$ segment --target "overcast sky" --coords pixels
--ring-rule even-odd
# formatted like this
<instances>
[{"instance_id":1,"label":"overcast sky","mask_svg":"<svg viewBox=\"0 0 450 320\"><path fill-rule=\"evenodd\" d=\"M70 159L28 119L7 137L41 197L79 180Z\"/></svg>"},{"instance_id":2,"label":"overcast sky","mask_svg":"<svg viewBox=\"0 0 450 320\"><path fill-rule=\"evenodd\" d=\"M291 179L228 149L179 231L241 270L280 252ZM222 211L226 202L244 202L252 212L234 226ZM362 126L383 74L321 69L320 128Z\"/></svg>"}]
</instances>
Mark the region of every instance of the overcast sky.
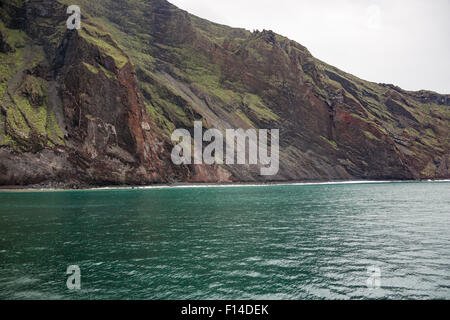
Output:
<instances>
[{"instance_id":1,"label":"overcast sky","mask_svg":"<svg viewBox=\"0 0 450 320\"><path fill-rule=\"evenodd\" d=\"M345 71L364 79L376 82L392 83L408 90L416 90L425 89L450 94L450 0L282 0L168 0L173 4L197 16L222 24L254 30L268 29L288 37L307 47L314 56Z\"/></svg>"}]
</instances>

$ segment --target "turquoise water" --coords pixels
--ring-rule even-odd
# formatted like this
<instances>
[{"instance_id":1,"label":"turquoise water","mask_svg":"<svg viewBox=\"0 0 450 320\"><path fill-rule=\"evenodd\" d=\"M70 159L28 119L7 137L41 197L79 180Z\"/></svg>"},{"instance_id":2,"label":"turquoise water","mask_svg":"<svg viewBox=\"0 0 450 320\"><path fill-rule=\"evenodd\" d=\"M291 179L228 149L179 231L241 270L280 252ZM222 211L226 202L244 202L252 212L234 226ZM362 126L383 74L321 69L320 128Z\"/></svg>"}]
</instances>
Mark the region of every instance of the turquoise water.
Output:
<instances>
[{"instance_id":1,"label":"turquoise water","mask_svg":"<svg viewBox=\"0 0 450 320\"><path fill-rule=\"evenodd\" d=\"M215 188L171 188L167 189L35 192L0 192L0 299L343 299L387 298L392 299L450 299L450 182L423 183L394 183ZM71 291L66 288L66 270L69 265L78 265L81 270L81 290ZM379 286L367 287L368 267L380 268Z\"/></svg>"}]
</instances>

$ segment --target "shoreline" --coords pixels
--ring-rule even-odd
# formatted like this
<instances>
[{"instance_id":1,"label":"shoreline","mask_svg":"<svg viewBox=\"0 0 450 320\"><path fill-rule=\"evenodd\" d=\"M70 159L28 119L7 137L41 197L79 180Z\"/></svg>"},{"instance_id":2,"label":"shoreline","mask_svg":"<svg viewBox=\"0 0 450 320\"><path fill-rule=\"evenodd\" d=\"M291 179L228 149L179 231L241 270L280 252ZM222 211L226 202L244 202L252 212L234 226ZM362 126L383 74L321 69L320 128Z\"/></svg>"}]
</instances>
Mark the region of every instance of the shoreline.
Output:
<instances>
[{"instance_id":1,"label":"shoreline","mask_svg":"<svg viewBox=\"0 0 450 320\"><path fill-rule=\"evenodd\" d=\"M264 187L287 186L303 186L326 185L338 185L361 184L376 184L399 183L411 183L430 182L441 183L450 182L450 179L438 179L436 180L357 180L335 181L301 181L281 182L259 183L255 182L249 183L240 182L234 183L181 183L171 184L137 185L130 185L90 186L75 188L56 188L41 186L0 186L0 192L53 192L76 191L88 191L141 190L177 189L190 188L225 188L248 187Z\"/></svg>"}]
</instances>

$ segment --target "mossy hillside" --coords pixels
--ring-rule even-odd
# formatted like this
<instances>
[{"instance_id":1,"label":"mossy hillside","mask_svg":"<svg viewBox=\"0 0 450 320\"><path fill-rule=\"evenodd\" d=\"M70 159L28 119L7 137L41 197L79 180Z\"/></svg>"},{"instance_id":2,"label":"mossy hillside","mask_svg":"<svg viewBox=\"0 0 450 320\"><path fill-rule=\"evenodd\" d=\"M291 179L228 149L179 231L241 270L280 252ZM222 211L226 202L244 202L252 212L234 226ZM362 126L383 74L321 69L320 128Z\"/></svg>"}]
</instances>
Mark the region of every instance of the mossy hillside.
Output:
<instances>
[{"instance_id":1,"label":"mossy hillside","mask_svg":"<svg viewBox=\"0 0 450 320\"><path fill-rule=\"evenodd\" d=\"M120 2L107 0L92 2L94 1L80 0L77 4L82 8L83 22L94 25L98 29L100 25L102 34L108 33L115 40L120 48L125 50L127 54L131 57L134 64L141 68L147 68L151 70L155 61L149 52L150 44L153 39L148 33L148 24L145 17L145 9L147 5L145 1L133 1L133 8L128 12L126 8ZM68 5L73 4L69 1L59 1ZM121 12L121 15L117 15L116 12ZM133 19L128 18L133 16ZM82 23L83 28L85 23Z\"/></svg>"},{"instance_id":2,"label":"mossy hillside","mask_svg":"<svg viewBox=\"0 0 450 320\"><path fill-rule=\"evenodd\" d=\"M123 48L130 57L137 70L142 70L142 72L153 77L153 72L156 65L156 61L146 49L144 44L149 44L151 40L151 36L142 33L137 35L123 32L123 26L120 28L114 23L104 17L90 17L91 20L98 24L100 24L111 33L121 48ZM185 123L186 126L189 123L183 111L169 100L166 100L160 96L166 96L167 92L161 92L161 87L141 80L140 85L143 92L152 95L151 101L146 98L144 93L146 110L151 119L153 119L166 136L170 137L171 133L175 128L174 123ZM98 66L108 78L112 79L116 76L102 66ZM96 12L95 9L89 12ZM92 8L90 3L88 8Z\"/></svg>"},{"instance_id":3,"label":"mossy hillside","mask_svg":"<svg viewBox=\"0 0 450 320\"><path fill-rule=\"evenodd\" d=\"M245 105L251 109L253 113L257 116L257 118L270 121L270 120L275 121L279 121L281 120L279 116L277 115L269 108L264 104L260 97L254 94L249 94L249 93L244 96L244 97L243 101Z\"/></svg>"},{"instance_id":4,"label":"mossy hillside","mask_svg":"<svg viewBox=\"0 0 450 320\"><path fill-rule=\"evenodd\" d=\"M30 127L26 121L26 119L19 109L15 107L10 107L6 113L5 124L6 134L11 137L16 138L19 140L27 141L30 137L31 131Z\"/></svg>"},{"instance_id":5,"label":"mossy hillside","mask_svg":"<svg viewBox=\"0 0 450 320\"><path fill-rule=\"evenodd\" d=\"M12 50L12 52L4 53L0 53L0 100L2 112L0 119L0 146L15 146L16 144L14 139L8 132L9 125L12 123L15 128L17 128L23 138L27 138L29 135L29 129L24 118L11 102L11 98L8 92L8 86L16 74L21 68L25 60L25 46L28 40L24 32L17 30L13 30L5 27L3 21L0 21L0 31L4 37L4 41L8 43ZM1 14L6 14L5 12Z\"/></svg>"},{"instance_id":6,"label":"mossy hillside","mask_svg":"<svg viewBox=\"0 0 450 320\"><path fill-rule=\"evenodd\" d=\"M20 96L15 96L14 101L18 107L21 114L23 114L27 124L29 125L31 130L35 131L39 136L45 136L46 134L47 109L45 105L35 107L31 106L30 102L27 98Z\"/></svg>"},{"instance_id":7,"label":"mossy hillside","mask_svg":"<svg viewBox=\"0 0 450 320\"><path fill-rule=\"evenodd\" d=\"M18 72L22 71L31 70L42 62L45 58L45 54L43 50L42 46L33 46L28 48L22 47L16 47L14 51L7 54L3 53L0 53L0 100L6 92L8 85L13 78ZM26 58L30 56L29 61L25 61L29 59Z\"/></svg>"},{"instance_id":8,"label":"mossy hillside","mask_svg":"<svg viewBox=\"0 0 450 320\"><path fill-rule=\"evenodd\" d=\"M144 32L143 27L147 24L143 23L134 23L130 24L119 16L117 19L111 17L113 10L117 5L114 1L103 1L106 5L104 6L94 2L81 0L79 4L82 9L82 15L88 19L88 24L82 23L82 27L86 30L80 34L93 44L97 45L108 55L115 57L116 63L120 68L124 61L120 56L120 52L111 47L110 41L105 44L101 37L103 35L110 34L118 43L118 48L123 48L132 60L137 70L141 70L149 77L153 77L152 71L154 70L155 60L148 51L149 45L146 46L153 38ZM146 110L152 121L154 121L168 138L175 127L174 123L180 123L186 126L190 123L186 115L182 109L172 101L178 94L172 90L160 85L158 81L147 82L141 81L140 86L144 96ZM93 73L95 69L101 70L108 78L112 79L116 76L98 63L97 65L88 67ZM142 19L144 10L134 10L130 13L135 17L134 21ZM135 6L143 6L143 2L136 1ZM68 5L70 4L66 1L60 1ZM100 31L99 25L103 26ZM151 96L150 100L147 98Z\"/></svg>"},{"instance_id":9,"label":"mossy hillside","mask_svg":"<svg viewBox=\"0 0 450 320\"><path fill-rule=\"evenodd\" d=\"M248 92L244 85L238 81L232 82L224 77L222 67L218 64L214 64L209 57L198 53L193 49L189 48L173 48L172 51L175 57L178 62L177 66L191 83L201 87L207 94L219 99L217 104L220 107L239 111L240 118L254 126L254 124L247 117L257 118L260 122L275 121L279 121L280 117L264 104L260 96Z\"/></svg>"},{"instance_id":10,"label":"mossy hillside","mask_svg":"<svg viewBox=\"0 0 450 320\"><path fill-rule=\"evenodd\" d=\"M170 137L173 131L176 129L174 124L163 115L163 112L159 106L151 104L146 101L145 103L146 109L146 111L150 118L156 125L157 127L162 129L164 134L168 137Z\"/></svg>"},{"instance_id":11,"label":"mossy hillside","mask_svg":"<svg viewBox=\"0 0 450 320\"><path fill-rule=\"evenodd\" d=\"M128 16L133 17L125 20L119 17L114 17L112 10L119 5L108 1L102 1L105 5L100 5L87 1L80 1L83 14L91 21L103 26L105 30L112 35L119 45L131 58L137 69L156 76L161 66L168 67L167 71L175 78L185 80L201 88L203 93L212 97L212 101L216 101L215 106L235 110L243 109L239 112L249 117L258 119L262 122L275 121L279 119L258 97L256 103L249 103L244 99L248 93L244 86L235 81L230 82L224 77L221 66L196 48L189 45L179 44L166 44L157 42L158 34L154 34L152 25L155 18L150 15L142 15L147 5L141 1L133 2L134 11L122 5L122 11L127 12ZM192 121L185 111L186 107L192 110L192 106L182 106L175 104L182 99L173 99L160 87L165 86L176 96L183 96L161 78L157 87L152 83L147 83L144 78L140 77L140 87L152 96L151 100L146 99L147 105L154 106L150 113L164 123L164 131L166 131L168 122L174 122L187 127L192 125ZM252 35L249 31L222 26L196 17L191 16L188 22L197 32L198 43L215 43L218 47L228 40L236 47L244 43ZM176 28L176 26L170 25L166 28ZM89 21L86 29L90 28ZM172 62L168 66L167 61ZM134 23L130 24L131 19Z\"/></svg>"},{"instance_id":12,"label":"mossy hillside","mask_svg":"<svg viewBox=\"0 0 450 320\"><path fill-rule=\"evenodd\" d=\"M47 110L47 106L32 107L27 99L22 97L14 97L15 105L9 108L6 113L5 122L5 130L4 135L11 138L3 142L17 150L29 150L38 148L52 147L56 145L65 145L63 134L56 121L55 114L51 111Z\"/></svg>"},{"instance_id":13,"label":"mossy hillside","mask_svg":"<svg viewBox=\"0 0 450 320\"><path fill-rule=\"evenodd\" d=\"M28 42L29 39L22 30L16 29L11 29L6 27L4 23L0 20L0 32L6 37L2 40L5 41L12 48L22 48L26 46Z\"/></svg>"},{"instance_id":14,"label":"mossy hillside","mask_svg":"<svg viewBox=\"0 0 450 320\"><path fill-rule=\"evenodd\" d=\"M132 9L128 14L125 8L116 1L110 1L106 0L100 1L79 0L78 3L82 10L82 14L88 24L91 23L97 26L102 26L102 33L111 35L117 43L120 48L124 50L138 68L152 70L155 61L149 51L151 42L153 38L148 34L148 24L144 21L146 1L134 1L133 6L139 9ZM59 1L68 5L72 4L71 1ZM125 16L133 17L132 21ZM116 12L121 12L121 15L117 15Z\"/></svg>"},{"instance_id":15,"label":"mossy hillside","mask_svg":"<svg viewBox=\"0 0 450 320\"><path fill-rule=\"evenodd\" d=\"M36 139L41 147L57 145L58 144L64 144L63 135L57 124L55 115L48 107L48 98L46 95L48 91L48 84L44 79L28 76L20 90L20 94L14 94L13 99L14 105L8 109L6 120L10 130L7 130L11 136L17 136L23 139L28 139L32 136ZM29 93L31 89L37 95L42 95L39 99L33 98Z\"/></svg>"},{"instance_id":16,"label":"mossy hillside","mask_svg":"<svg viewBox=\"0 0 450 320\"><path fill-rule=\"evenodd\" d=\"M358 116L376 127L381 132L396 139L403 137L408 149L407 154L419 161L425 161L425 157L420 156L426 149L428 153L436 153L441 154L448 150L450 142L448 138L442 139L445 135L449 136L447 129L447 135L444 128L448 127L449 115L450 108L444 106L431 103L424 104L417 100L413 95L409 95L404 91L392 86L387 86L365 81L319 61L319 69L324 72L321 79L328 85L336 89L341 88L354 99L363 106L367 113L365 117ZM379 139L366 130L364 133L369 139L374 140ZM389 98L397 108L393 109L388 106ZM427 167L421 174L435 172ZM331 78L327 75L335 73L337 77ZM441 139L437 138L435 133L436 129Z\"/></svg>"},{"instance_id":17,"label":"mossy hillside","mask_svg":"<svg viewBox=\"0 0 450 320\"><path fill-rule=\"evenodd\" d=\"M40 106L44 105L44 106L48 104L48 99L47 95L48 89L48 83L44 79L33 76L32 75L26 74L20 87L19 88L21 95L27 98L33 106Z\"/></svg>"},{"instance_id":18,"label":"mossy hillside","mask_svg":"<svg viewBox=\"0 0 450 320\"><path fill-rule=\"evenodd\" d=\"M80 36L82 37L92 44L99 48L104 54L113 58L118 69L122 69L127 62L128 62L128 58L124 52L117 45L112 38L110 34L103 30L100 26L85 22L82 24L82 28L79 32Z\"/></svg>"},{"instance_id":19,"label":"mossy hillside","mask_svg":"<svg viewBox=\"0 0 450 320\"><path fill-rule=\"evenodd\" d=\"M63 134L57 124L53 111L48 112L48 84L46 80L31 75L35 67L46 63L46 54L42 45L35 45L30 37L22 30L8 28L0 21L1 32L6 35L6 39L13 50L7 53L0 53L0 100L4 114L1 120L0 144L4 146L9 146L17 150L36 150L36 147L41 148L64 144ZM22 5L18 1L16 5Z\"/></svg>"},{"instance_id":20,"label":"mossy hillside","mask_svg":"<svg viewBox=\"0 0 450 320\"><path fill-rule=\"evenodd\" d=\"M196 49L185 46L179 47L159 45L165 47L164 52L173 63L172 73L185 76L191 82L201 86L207 93L212 95L221 100L226 105L239 106L242 102L242 97L235 93L236 88L227 88L220 85L221 78L220 73L220 68L212 63L209 58L200 53ZM151 56L152 47L150 43L152 36L148 34L148 30L143 30L139 26L126 24L127 28L122 25L117 25L118 19L98 17L100 12L105 15L103 7L82 1L83 13L89 16L91 20L103 25L114 37L132 59L137 68L150 72L154 72L158 59ZM247 37L250 33L242 30L237 32L232 28L218 25L194 18L194 23L199 29L211 27L216 30L213 36L218 43L223 42L224 38L238 34L243 38ZM141 21L146 24L150 24L140 13L135 10L129 14L133 15L133 21ZM226 29L229 33L223 37L219 35L222 28ZM171 103L165 105L170 109L175 109ZM138 3L134 5L140 7L142 3ZM205 33L204 37L210 36ZM106 15L112 14L109 11ZM161 106L165 103L159 103Z\"/></svg>"},{"instance_id":21,"label":"mossy hillside","mask_svg":"<svg viewBox=\"0 0 450 320\"><path fill-rule=\"evenodd\" d=\"M244 103L243 98L246 93L244 88L239 86L239 83L230 83L227 81L223 81L223 78L220 66L213 64L209 58L197 52L192 48L172 48L168 49L175 62L171 72L176 77L185 79L189 83L197 87L202 89L201 91L212 98L215 102L215 106L226 108L233 110L238 110ZM277 117L266 108L262 103L260 98L255 98L256 102L250 99L250 108L247 112L252 112L254 116L264 119L276 119ZM158 101L152 102L160 105L164 111L164 106L168 107L166 111L171 114L171 110L176 109L172 103L168 105L163 102L159 101L160 95L153 95L152 98ZM242 109L239 114L241 114L240 118L244 117L244 121L251 122ZM192 121L186 121L183 119L184 126L192 126ZM162 84L170 89L171 85L162 81ZM176 94L180 95L177 90L173 90Z\"/></svg>"},{"instance_id":22,"label":"mossy hillside","mask_svg":"<svg viewBox=\"0 0 450 320\"><path fill-rule=\"evenodd\" d=\"M32 19L29 19L28 23L25 29L29 37L44 45L46 54L49 58L50 64L57 54L62 42L68 31L67 29L66 22L68 17L67 12L67 6L57 1L46 2L42 3L41 1L30 1L27 9L36 12L36 14L31 14ZM43 15L39 14L42 6L47 8L47 14Z\"/></svg>"},{"instance_id":23,"label":"mossy hillside","mask_svg":"<svg viewBox=\"0 0 450 320\"><path fill-rule=\"evenodd\" d=\"M193 119L189 119L189 115L185 112L185 108L189 109L188 103L181 96L177 89L170 86L162 85L159 80L159 79L150 74L146 74L150 82L141 82L140 85L143 91L146 102L149 107L150 115L156 117L166 133L176 126L187 126L191 123Z\"/></svg>"},{"instance_id":24,"label":"mossy hillside","mask_svg":"<svg viewBox=\"0 0 450 320\"><path fill-rule=\"evenodd\" d=\"M47 145L51 147L52 146L65 145L64 135L58 125L55 114L54 112L50 111L51 112L47 112L47 116L46 133L48 140Z\"/></svg>"},{"instance_id":25,"label":"mossy hillside","mask_svg":"<svg viewBox=\"0 0 450 320\"><path fill-rule=\"evenodd\" d=\"M441 155L448 151L448 113L439 105L420 104L420 94L408 93L388 85L381 85L365 81L327 65L313 58L305 48L286 38L269 31L254 32L218 25L185 13L164 1L154 0L81 0L77 3L82 8L83 28L79 33L84 40L83 44L97 48L101 55L112 58L117 68L123 66L128 55L135 66L147 113L152 127L168 136L177 127L192 127L192 120L202 116L211 125L241 127L269 128L277 122L290 146L282 146L280 153L284 167L295 168L301 162L306 175L326 176L327 167L333 166L335 159L327 154L339 149L339 153L350 150L343 161L354 172L361 172L361 166L373 167L374 162L366 155L369 148L379 158L393 159L404 154L408 164L414 163L416 172L436 172L437 168L429 167L430 155L441 161ZM61 136L51 128L56 121L52 112L38 113L43 104L39 98L46 95L35 82L28 89L13 95L11 115L15 126L26 134L26 125L30 128L27 139L34 140L49 137L48 147ZM333 122L339 121L338 113L342 112L362 121L354 121L355 131L364 137L342 140L338 132L342 127ZM113 79L116 72L92 59L85 62L86 74L90 72ZM57 48L65 31L63 22L53 38L44 32L46 41ZM310 114L317 115L317 124L312 117L306 126L297 125ZM43 30L51 30L52 21L39 21ZM11 137L3 125L2 141L10 141ZM8 70L7 83L17 74L17 69ZM29 114L28 105L20 98L25 98L36 114ZM17 48L18 54L26 60L23 48ZM388 144L395 144L382 151L379 147ZM56 56L46 48L46 54L51 57ZM11 40L20 47L12 34ZM73 2L63 0L67 6ZM325 139L335 137L336 141ZM303 160L309 156L310 162ZM306 157L304 150L309 150Z\"/></svg>"},{"instance_id":26,"label":"mossy hillside","mask_svg":"<svg viewBox=\"0 0 450 320\"><path fill-rule=\"evenodd\" d=\"M107 19L103 17L93 17L89 18L96 23L103 26L114 38L122 49L124 49L130 57L135 65L140 68L144 68L148 70L153 70L156 64L156 59L152 57L149 51L150 50L145 47L150 45L152 40L151 36L147 34L143 34L131 35L124 32L120 29L113 23Z\"/></svg>"},{"instance_id":27,"label":"mossy hillside","mask_svg":"<svg viewBox=\"0 0 450 320\"><path fill-rule=\"evenodd\" d=\"M20 70L24 63L26 55L25 45L29 39L23 31L15 30L10 29L5 27L0 20L0 26L1 32L7 36L6 40L14 51L7 53L0 53L0 100L6 92L9 82L19 70ZM11 37L12 34L15 37Z\"/></svg>"}]
</instances>

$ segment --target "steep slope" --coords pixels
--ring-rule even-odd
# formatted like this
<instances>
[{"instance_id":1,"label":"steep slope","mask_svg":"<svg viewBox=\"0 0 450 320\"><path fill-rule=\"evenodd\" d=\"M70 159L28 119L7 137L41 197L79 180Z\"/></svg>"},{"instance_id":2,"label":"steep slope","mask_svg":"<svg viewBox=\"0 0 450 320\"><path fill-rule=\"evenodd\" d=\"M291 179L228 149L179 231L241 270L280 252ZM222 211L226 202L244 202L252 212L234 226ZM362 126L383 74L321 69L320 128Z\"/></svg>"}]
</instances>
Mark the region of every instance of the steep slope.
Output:
<instances>
[{"instance_id":1,"label":"steep slope","mask_svg":"<svg viewBox=\"0 0 450 320\"><path fill-rule=\"evenodd\" d=\"M254 32L218 25L186 13L164 0L79 0L83 18L81 31L65 31L65 9L70 1L4 1L1 6L0 43L1 66L0 92L2 112L0 123L0 184L28 184L55 181L74 184L139 184L174 181L258 181L376 179L421 179L450 177L449 96L425 91L407 92L395 86L371 83L345 73L314 58L305 47L270 31ZM261 128L280 129L280 170L277 176L262 177L256 165L176 167L170 161L170 134L176 128L193 129L193 120L202 119L205 128Z\"/></svg>"},{"instance_id":2,"label":"steep slope","mask_svg":"<svg viewBox=\"0 0 450 320\"><path fill-rule=\"evenodd\" d=\"M138 184L156 182L167 182L170 176L185 177L182 168L171 166L170 159L163 156L170 154L169 146L152 127L145 112L133 65L127 55L101 27L93 23L85 23L82 31L66 31L65 22L67 18L64 5L51 1L37 1L25 3L10 2L2 6L2 15L9 18L2 21L2 38L9 51L2 53L2 114L0 162L1 167L0 184L25 185L50 182L68 185ZM23 26L22 30L13 29L16 24Z\"/></svg>"}]
</instances>

